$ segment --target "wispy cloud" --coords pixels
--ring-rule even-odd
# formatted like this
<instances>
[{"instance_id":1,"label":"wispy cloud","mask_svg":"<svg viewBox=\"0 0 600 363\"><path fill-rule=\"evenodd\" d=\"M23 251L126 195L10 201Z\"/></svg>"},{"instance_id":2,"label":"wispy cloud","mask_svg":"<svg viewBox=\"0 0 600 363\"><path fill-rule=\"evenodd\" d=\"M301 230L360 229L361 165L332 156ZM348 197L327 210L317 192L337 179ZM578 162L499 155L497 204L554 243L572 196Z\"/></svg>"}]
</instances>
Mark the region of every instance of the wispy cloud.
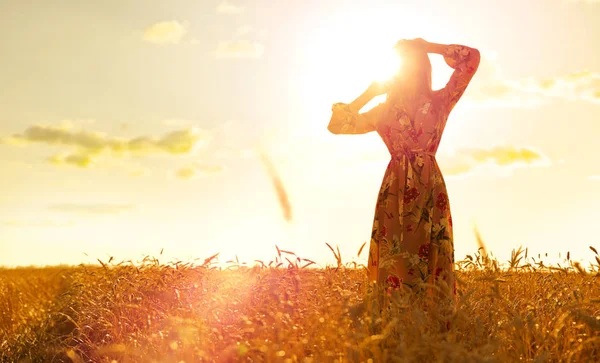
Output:
<instances>
[{"instance_id":1,"label":"wispy cloud","mask_svg":"<svg viewBox=\"0 0 600 363\"><path fill-rule=\"evenodd\" d=\"M263 55L265 48L263 42L267 36L268 32L264 29L259 31L249 25L245 25L237 28L231 40L219 42L214 52L215 57L220 59L227 58L259 58ZM255 40L248 40L253 38Z\"/></svg>"},{"instance_id":2,"label":"wispy cloud","mask_svg":"<svg viewBox=\"0 0 600 363\"><path fill-rule=\"evenodd\" d=\"M1 225L9 227L24 228L40 228L63 227L69 227L77 224L73 221L64 221L48 219L41 219L39 220L8 220L0 222L0 226Z\"/></svg>"},{"instance_id":3,"label":"wispy cloud","mask_svg":"<svg viewBox=\"0 0 600 363\"><path fill-rule=\"evenodd\" d=\"M151 173L149 169L144 167L141 167L137 166L139 167L129 168L128 170L128 174L133 177L138 177L150 175Z\"/></svg>"},{"instance_id":4,"label":"wispy cloud","mask_svg":"<svg viewBox=\"0 0 600 363\"><path fill-rule=\"evenodd\" d=\"M466 98L478 105L502 107L535 107L546 103L554 99L577 100L600 104L600 72L586 70L547 78L536 78L532 77L514 80L505 78L495 60L484 56L478 72L466 94Z\"/></svg>"},{"instance_id":5,"label":"wispy cloud","mask_svg":"<svg viewBox=\"0 0 600 363\"><path fill-rule=\"evenodd\" d=\"M164 21L153 24L145 29L143 33L142 39L147 42L161 45L168 44L179 44L187 33L187 27L184 25L176 21Z\"/></svg>"},{"instance_id":6,"label":"wispy cloud","mask_svg":"<svg viewBox=\"0 0 600 363\"><path fill-rule=\"evenodd\" d=\"M215 56L218 58L257 58L261 57L264 52L264 45L260 43L247 40L234 40L232 41L219 43L215 52Z\"/></svg>"},{"instance_id":7,"label":"wispy cloud","mask_svg":"<svg viewBox=\"0 0 600 363\"><path fill-rule=\"evenodd\" d=\"M244 36L248 34L253 31L253 27L249 26L240 26L236 31L235 36Z\"/></svg>"},{"instance_id":8,"label":"wispy cloud","mask_svg":"<svg viewBox=\"0 0 600 363\"><path fill-rule=\"evenodd\" d=\"M70 165L84 168L93 166L99 157L103 155L115 155L119 156L131 154L137 155L152 154L167 154L178 155L190 153L196 148L206 144L210 139L209 133L195 128L189 128L173 131L157 138L142 136L129 139L125 138L111 137L103 133L85 130L68 126L40 125L35 125L28 128L21 134L17 134L1 140L5 143L25 146L29 144L41 144L68 147L69 151L58 154L49 158L50 162L57 165Z\"/></svg>"},{"instance_id":9,"label":"wispy cloud","mask_svg":"<svg viewBox=\"0 0 600 363\"><path fill-rule=\"evenodd\" d=\"M62 153L50 157L48 160L51 164L58 165L65 165L74 166L82 168L86 168L90 167L94 165L94 160L91 154L76 154Z\"/></svg>"},{"instance_id":10,"label":"wispy cloud","mask_svg":"<svg viewBox=\"0 0 600 363\"><path fill-rule=\"evenodd\" d=\"M48 209L52 211L68 213L83 214L119 214L125 211L130 210L134 208L134 206L129 204L97 204L94 203L90 204L55 204L51 205Z\"/></svg>"},{"instance_id":11,"label":"wispy cloud","mask_svg":"<svg viewBox=\"0 0 600 363\"><path fill-rule=\"evenodd\" d=\"M574 3L578 3L595 4L600 4L600 0L566 0L566 1Z\"/></svg>"},{"instance_id":12,"label":"wispy cloud","mask_svg":"<svg viewBox=\"0 0 600 363\"><path fill-rule=\"evenodd\" d=\"M175 174L178 178L183 179L189 179L193 178L196 174L196 172L195 168L187 166L188 167L183 167L177 170Z\"/></svg>"},{"instance_id":13,"label":"wispy cloud","mask_svg":"<svg viewBox=\"0 0 600 363\"><path fill-rule=\"evenodd\" d=\"M444 175L453 176L459 176L463 177L475 174L490 175L500 175L507 176L512 175L513 171L518 168L548 166L551 164L550 159L541 152L533 148L508 146L497 146L490 148L476 148L460 149L451 155L443 155L439 157Z\"/></svg>"},{"instance_id":14,"label":"wispy cloud","mask_svg":"<svg viewBox=\"0 0 600 363\"><path fill-rule=\"evenodd\" d=\"M180 168L175 171L175 174L178 178L188 180L201 175L207 175L219 173L226 169L221 165L207 165L199 163L195 163L190 165Z\"/></svg>"},{"instance_id":15,"label":"wispy cloud","mask_svg":"<svg viewBox=\"0 0 600 363\"><path fill-rule=\"evenodd\" d=\"M588 177L589 180L594 181L600 181L600 175L592 175Z\"/></svg>"},{"instance_id":16,"label":"wispy cloud","mask_svg":"<svg viewBox=\"0 0 600 363\"><path fill-rule=\"evenodd\" d=\"M233 4L226 0L225 0L220 3L219 4L216 9L217 13L222 14L237 14L242 13L245 9L244 7Z\"/></svg>"}]
</instances>

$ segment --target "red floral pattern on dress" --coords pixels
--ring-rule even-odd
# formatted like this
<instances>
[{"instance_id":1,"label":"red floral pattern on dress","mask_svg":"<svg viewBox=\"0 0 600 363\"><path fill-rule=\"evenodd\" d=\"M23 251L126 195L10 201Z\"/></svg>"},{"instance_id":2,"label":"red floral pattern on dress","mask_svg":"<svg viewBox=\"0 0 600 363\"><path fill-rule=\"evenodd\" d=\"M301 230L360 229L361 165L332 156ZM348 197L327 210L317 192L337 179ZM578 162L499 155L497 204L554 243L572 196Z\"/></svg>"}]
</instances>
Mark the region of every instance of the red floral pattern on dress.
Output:
<instances>
[{"instance_id":1,"label":"red floral pattern on dress","mask_svg":"<svg viewBox=\"0 0 600 363\"><path fill-rule=\"evenodd\" d=\"M420 194L420 192L417 188L413 187L406 191L404 195L404 200L403 200L405 204L409 204L416 200Z\"/></svg>"},{"instance_id":2,"label":"red floral pattern on dress","mask_svg":"<svg viewBox=\"0 0 600 363\"><path fill-rule=\"evenodd\" d=\"M391 288L396 289L400 287L402 283L402 279L394 275L389 275L386 281Z\"/></svg>"},{"instance_id":3,"label":"red floral pattern on dress","mask_svg":"<svg viewBox=\"0 0 600 363\"><path fill-rule=\"evenodd\" d=\"M418 256L422 259L426 259L429 257L430 243L425 243L427 244L423 244L419 247Z\"/></svg>"},{"instance_id":4,"label":"red floral pattern on dress","mask_svg":"<svg viewBox=\"0 0 600 363\"><path fill-rule=\"evenodd\" d=\"M437 197L436 203L436 207L440 209L441 211L445 211L448 206L448 199L446 194L442 192L440 192Z\"/></svg>"}]
</instances>

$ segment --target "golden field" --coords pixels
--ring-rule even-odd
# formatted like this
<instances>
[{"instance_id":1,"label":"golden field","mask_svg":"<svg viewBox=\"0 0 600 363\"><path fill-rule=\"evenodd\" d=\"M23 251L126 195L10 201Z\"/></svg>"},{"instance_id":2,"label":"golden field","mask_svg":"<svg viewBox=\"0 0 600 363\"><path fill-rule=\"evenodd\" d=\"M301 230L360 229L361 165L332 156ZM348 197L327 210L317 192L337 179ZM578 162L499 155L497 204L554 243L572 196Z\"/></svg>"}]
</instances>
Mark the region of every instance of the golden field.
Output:
<instances>
[{"instance_id":1,"label":"golden field","mask_svg":"<svg viewBox=\"0 0 600 363\"><path fill-rule=\"evenodd\" d=\"M410 294L392 293L390 307L382 314L376 300L367 293L367 280L363 267L344 263L336 252L337 266L319 269L310 267L311 261L278 249L274 261L250 266L233 261L226 267L217 267L211 257L197 266L176 262L164 264L151 257L139 263L105 261L96 266L0 269L0 362L195 362L199 361L236 362L585 362L600 361L600 261L585 268L566 259L565 266L547 266L538 258L529 257L524 250L513 251L512 260L502 265L480 248L478 252L457 263L459 305L455 315L444 317L431 310L426 313L415 303L409 303ZM441 318L451 320L450 331L439 330Z\"/></svg>"}]
</instances>

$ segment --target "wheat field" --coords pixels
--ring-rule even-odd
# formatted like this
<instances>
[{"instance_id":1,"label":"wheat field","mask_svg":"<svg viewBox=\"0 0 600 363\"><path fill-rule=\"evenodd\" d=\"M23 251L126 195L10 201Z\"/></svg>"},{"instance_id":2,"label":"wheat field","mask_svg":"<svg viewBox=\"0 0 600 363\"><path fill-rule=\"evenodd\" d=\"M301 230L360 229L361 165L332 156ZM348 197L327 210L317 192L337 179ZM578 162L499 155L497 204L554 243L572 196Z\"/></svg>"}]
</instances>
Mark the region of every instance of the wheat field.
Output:
<instances>
[{"instance_id":1,"label":"wheat field","mask_svg":"<svg viewBox=\"0 0 600 363\"><path fill-rule=\"evenodd\" d=\"M214 256L197 265L179 262L161 263L155 258L147 258L139 263L103 261L97 266L0 269L0 361L5 362L402 362L592 362L600 360L600 263L596 250L590 247L598 263L585 269L567 256L564 266L546 266L541 259L528 256L526 250L513 251L511 260L502 265L482 248L457 264L459 304L455 314L444 316L432 309L425 312L409 292L389 294L390 304L382 313L377 299L367 292L368 287L364 267L342 262L339 252L333 250L338 265L315 269L311 261L279 249L272 262L257 261L251 266L231 260L226 268L214 265ZM438 329L444 319L451 321L450 330Z\"/></svg>"}]
</instances>

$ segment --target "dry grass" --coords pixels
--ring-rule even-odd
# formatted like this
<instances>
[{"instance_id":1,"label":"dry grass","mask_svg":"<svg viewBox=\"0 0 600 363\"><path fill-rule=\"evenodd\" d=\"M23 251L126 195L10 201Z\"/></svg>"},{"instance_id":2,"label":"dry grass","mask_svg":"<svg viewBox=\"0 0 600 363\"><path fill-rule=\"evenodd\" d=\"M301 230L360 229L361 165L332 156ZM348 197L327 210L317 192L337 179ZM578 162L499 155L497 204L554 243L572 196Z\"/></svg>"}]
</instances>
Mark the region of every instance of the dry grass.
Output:
<instances>
[{"instance_id":1,"label":"dry grass","mask_svg":"<svg viewBox=\"0 0 600 363\"><path fill-rule=\"evenodd\" d=\"M248 267L233 263L226 269L216 268L208 258L200 267L178 263L164 264L149 258L139 264L102 262L101 266L62 267L38 269L0 270L0 358L2 362L182 362L210 361L299 362L517 362L591 362L600 360L600 263L585 270L579 265L566 260L566 267L547 267L538 259L527 257L522 249L515 252L505 269L483 249L458 264L460 305L455 315L444 317L431 310L426 314L409 294L393 294L391 308L381 315L377 302L367 291L365 274L360 267L343 263L333 248L338 267L321 269L305 268L311 261L297 258L292 252L279 250L275 262ZM452 322L448 332L439 329L439 321L446 318Z\"/></svg>"}]
</instances>

